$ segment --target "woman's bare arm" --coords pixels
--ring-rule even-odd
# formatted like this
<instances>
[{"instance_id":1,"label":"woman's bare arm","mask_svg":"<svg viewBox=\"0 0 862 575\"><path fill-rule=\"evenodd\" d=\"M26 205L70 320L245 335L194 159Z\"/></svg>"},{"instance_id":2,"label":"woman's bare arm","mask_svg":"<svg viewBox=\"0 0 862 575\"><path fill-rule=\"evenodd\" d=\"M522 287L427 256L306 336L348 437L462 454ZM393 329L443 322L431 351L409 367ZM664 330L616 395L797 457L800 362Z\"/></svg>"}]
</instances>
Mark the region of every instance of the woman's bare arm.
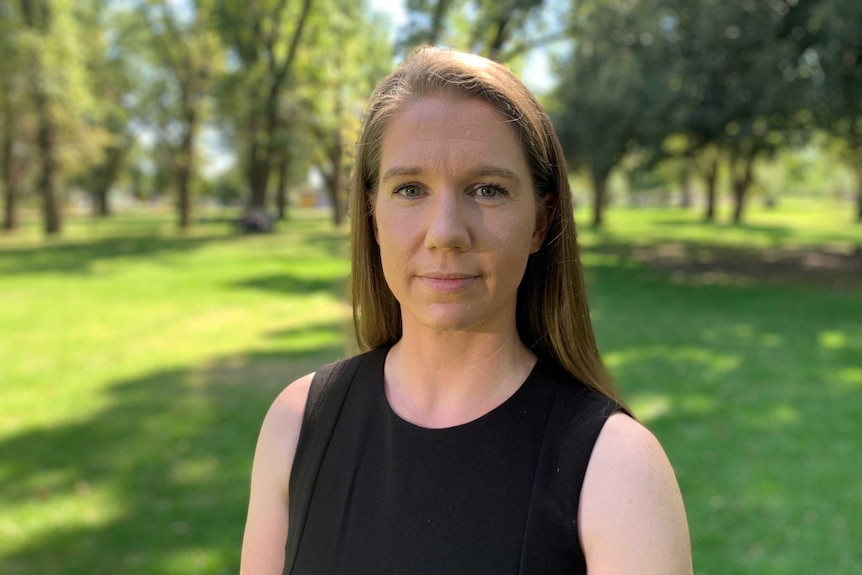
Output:
<instances>
[{"instance_id":1,"label":"woman's bare arm","mask_svg":"<svg viewBox=\"0 0 862 575\"><path fill-rule=\"evenodd\" d=\"M690 539L683 502L672 467L656 438L642 425L624 414L615 414L607 421L596 443L585 478L579 507L582 544L590 575L692 575Z\"/></svg>"},{"instance_id":2,"label":"woman's bare arm","mask_svg":"<svg viewBox=\"0 0 862 575\"><path fill-rule=\"evenodd\" d=\"M281 575L284 561L284 551L288 526L289 480L310 384L314 374L309 374L286 387L272 404L263 422L256 447L252 472L248 513L243 540L240 575Z\"/></svg>"}]
</instances>

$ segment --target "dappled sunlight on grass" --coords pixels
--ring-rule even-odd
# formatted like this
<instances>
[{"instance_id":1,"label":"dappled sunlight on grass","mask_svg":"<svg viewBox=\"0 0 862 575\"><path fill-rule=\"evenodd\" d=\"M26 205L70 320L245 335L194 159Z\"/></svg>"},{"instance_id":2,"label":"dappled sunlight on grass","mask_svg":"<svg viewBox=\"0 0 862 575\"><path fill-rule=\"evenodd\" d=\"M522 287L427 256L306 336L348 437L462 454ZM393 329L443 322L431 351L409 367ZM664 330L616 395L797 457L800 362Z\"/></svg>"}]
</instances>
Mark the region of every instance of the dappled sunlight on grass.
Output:
<instances>
[{"instance_id":1,"label":"dappled sunlight on grass","mask_svg":"<svg viewBox=\"0 0 862 575\"><path fill-rule=\"evenodd\" d=\"M667 414L672 410L670 397L665 395L645 394L633 394L629 401L629 406L637 416L638 420L644 423L648 423Z\"/></svg>"},{"instance_id":2,"label":"dappled sunlight on grass","mask_svg":"<svg viewBox=\"0 0 862 575\"><path fill-rule=\"evenodd\" d=\"M69 481L68 474L53 470L51 481L45 481L46 475L29 478L15 489L17 497L10 493L8 501L4 496L3 504L4 512L0 519L0 551L3 555L10 554L19 546L30 540L48 536L59 530L89 530L100 529L110 525L123 514L124 506L122 499L115 496L108 484L94 485L82 480Z\"/></svg>"},{"instance_id":3,"label":"dappled sunlight on grass","mask_svg":"<svg viewBox=\"0 0 862 575\"><path fill-rule=\"evenodd\" d=\"M623 350L616 350L605 354L606 363L615 372L621 372L625 370L636 370L651 362L667 363L667 376L682 385L696 385L714 382L723 382L729 373L740 367L741 357L714 352L707 348L684 346L673 347L662 345ZM695 371L698 375L696 380L686 381L685 376Z\"/></svg>"},{"instance_id":4,"label":"dappled sunlight on grass","mask_svg":"<svg viewBox=\"0 0 862 575\"><path fill-rule=\"evenodd\" d=\"M862 391L862 367L846 367L835 372L835 383L840 389L848 391Z\"/></svg>"},{"instance_id":5,"label":"dappled sunlight on grass","mask_svg":"<svg viewBox=\"0 0 862 575\"><path fill-rule=\"evenodd\" d=\"M176 552L160 558L155 571L162 573L209 573L219 569L225 562L227 553L210 548L192 548ZM183 524L175 525L175 530L182 534L183 530Z\"/></svg>"},{"instance_id":6,"label":"dappled sunlight on grass","mask_svg":"<svg viewBox=\"0 0 862 575\"><path fill-rule=\"evenodd\" d=\"M846 347L848 343L848 337L845 332L837 331L823 331L818 336L818 344L825 349L841 349Z\"/></svg>"}]
</instances>

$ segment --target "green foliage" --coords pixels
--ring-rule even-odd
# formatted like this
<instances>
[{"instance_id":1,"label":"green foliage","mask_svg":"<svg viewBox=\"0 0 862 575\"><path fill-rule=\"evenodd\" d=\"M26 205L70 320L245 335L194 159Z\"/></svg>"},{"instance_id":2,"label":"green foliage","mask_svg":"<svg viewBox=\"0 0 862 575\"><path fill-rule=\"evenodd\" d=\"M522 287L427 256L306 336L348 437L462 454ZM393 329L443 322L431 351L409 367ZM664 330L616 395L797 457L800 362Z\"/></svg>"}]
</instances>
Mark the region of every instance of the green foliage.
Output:
<instances>
[{"instance_id":1,"label":"green foliage","mask_svg":"<svg viewBox=\"0 0 862 575\"><path fill-rule=\"evenodd\" d=\"M535 47L557 56L557 86L548 99L572 165L589 172L596 187L604 189L615 168L622 172L620 180L637 178L670 157L675 170L691 170L709 179L718 172L730 176L717 179L732 187L741 210L748 189L777 188L756 172L760 162L780 150L807 146L812 139L855 171L860 219L862 214L862 42L859 3L854 0L747 0L739 3L708 0L405 0L407 25L396 33L363 2L343 0L196 0L184 3L171 0L0 0L0 99L3 187L25 201L43 190L76 185L103 197L120 180L135 139L141 147L137 163L173 173L162 183L177 187L183 199L204 165L197 138L200 131L217 132L245 180L242 193L250 203L268 207L273 191L304 184L311 169L321 172L333 197L342 194L361 107L372 86L392 67L394 52L402 55L420 43L443 44L484 54L522 71Z\"/></svg>"},{"instance_id":2,"label":"green foliage","mask_svg":"<svg viewBox=\"0 0 862 575\"><path fill-rule=\"evenodd\" d=\"M390 71L393 54L389 46L376 41L387 31L363 17L361 5L330 0L331 5L318 11L308 24L306 49L299 55L296 68L296 87L292 92L294 129L287 134L293 159L307 158L322 176L334 211L334 221L340 224L346 213L347 175L352 164L353 152L352 144L358 132L364 102L378 81ZM308 141L315 142L315 146L309 146Z\"/></svg>"},{"instance_id":3,"label":"green foliage","mask_svg":"<svg viewBox=\"0 0 862 575\"><path fill-rule=\"evenodd\" d=\"M644 0L637 2L576 2L572 11L573 27L578 36L574 54L561 66L561 81L555 99L559 129L570 155L578 165L587 165L600 182L633 148L652 165L665 157L704 156L696 164L706 174L714 173L716 160L726 161L736 204L734 220L740 220L748 189L757 182L752 168L757 159L788 147L803 145L817 127L816 107L847 109L841 102L852 99L861 84L856 69L858 28L839 26L854 12L839 2L792 2L757 0L735 3L705 1ZM819 56L818 43L827 42L843 56L844 68L825 73L827 63L837 64L835 54Z\"/></svg>"},{"instance_id":4,"label":"green foliage","mask_svg":"<svg viewBox=\"0 0 862 575\"><path fill-rule=\"evenodd\" d=\"M500 62L510 62L533 47L541 40L545 22L542 17L553 2L541 0L406 0L408 21L398 43L401 50L409 52L411 48L424 44L449 46L483 55Z\"/></svg>"},{"instance_id":5,"label":"green foliage","mask_svg":"<svg viewBox=\"0 0 862 575\"><path fill-rule=\"evenodd\" d=\"M665 77L661 71L667 69L668 45L657 37L662 33L661 15L646 3L624 2L579 2L572 12L570 26L579 33L573 53L558 63L560 80L550 103L552 116L568 160L575 167L589 170L594 186L594 225L601 225L606 183L611 172L638 143L651 140L667 124L667 113L674 108L675 92L665 89Z\"/></svg>"}]
</instances>

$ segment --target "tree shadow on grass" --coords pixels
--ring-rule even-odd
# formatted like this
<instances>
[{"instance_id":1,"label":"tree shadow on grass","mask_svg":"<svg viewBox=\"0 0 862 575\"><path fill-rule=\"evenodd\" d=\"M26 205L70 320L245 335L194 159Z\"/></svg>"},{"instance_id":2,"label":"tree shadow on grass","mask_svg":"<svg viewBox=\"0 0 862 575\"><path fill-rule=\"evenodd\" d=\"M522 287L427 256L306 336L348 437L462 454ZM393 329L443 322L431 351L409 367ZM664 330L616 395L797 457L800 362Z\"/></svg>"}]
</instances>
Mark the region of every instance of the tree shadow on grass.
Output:
<instances>
[{"instance_id":1,"label":"tree shadow on grass","mask_svg":"<svg viewBox=\"0 0 862 575\"><path fill-rule=\"evenodd\" d=\"M342 233L334 229L326 233L320 233L303 237L303 242L309 246L313 252L321 252L327 255L335 257L348 257L348 252L349 244L347 239Z\"/></svg>"},{"instance_id":2,"label":"tree shadow on grass","mask_svg":"<svg viewBox=\"0 0 862 575\"><path fill-rule=\"evenodd\" d=\"M842 245L813 248L749 249L708 244L673 242L657 242L650 245L635 246L628 243L608 241L585 250L586 254L606 256L643 263L653 268L674 273L680 278L693 283L720 284L750 284L764 282L779 284L802 284L842 290L862 288L862 251L852 246Z\"/></svg>"},{"instance_id":3,"label":"tree shadow on grass","mask_svg":"<svg viewBox=\"0 0 862 575\"><path fill-rule=\"evenodd\" d=\"M329 292L340 299L343 299L346 293L346 280L340 276L334 279L317 275L307 277L285 272L283 273L271 274L237 282L231 283L229 287L260 290L274 293L295 295L300 294L309 294L317 292Z\"/></svg>"},{"instance_id":4,"label":"tree shadow on grass","mask_svg":"<svg viewBox=\"0 0 862 575\"><path fill-rule=\"evenodd\" d=\"M345 353L340 321L276 334L303 342L328 330L329 342L276 352L247 352L216 359L204 365L156 372L109 386L105 408L78 420L23 433L0 442L0 506L11 511L25 505L45 509L32 520L45 522L34 537L15 546L13 551L0 559L3 574L63 573L67 575L115 574L236 573L247 499L249 474L257 433L268 406L284 385ZM71 501L81 509L78 522L55 523L50 509L67 509Z\"/></svg>"},{"instance_id":5,"label":"tree shadow on grass","mask_svg":"<svg viewBox=\"0 0 862 575\"><path fill-rule=\"evenodd\" d=\"M120 258L130 258L143 259L162 254L188 252L214 242L235 240L235 238L223 234L189 237L168 237L158 234L118 236L84 241L6 249L0 251L0 275L50 273L81 274L89 274L95 262Z\"/></svg>"},{"instance_id":6,"label":"tree shadow on grass","mask_svg":"<svg viewBox=\"0 0 862 575\"><path fill-rule=\"evenodd\" d=\"M862 555L856 542L862 538L862 470L854 453L862 437L858 423L862 418L862 323L862 299L852 293L823 296L822 291L794 286L692 284L641 266L594 265L589 268L591 300L599 340L605 358L636 413L660 439L675 466L688 509L694 545L696 571L706 573L803 573L815 571L852 572L862 570Z\"/></svg>"}]
</instances>

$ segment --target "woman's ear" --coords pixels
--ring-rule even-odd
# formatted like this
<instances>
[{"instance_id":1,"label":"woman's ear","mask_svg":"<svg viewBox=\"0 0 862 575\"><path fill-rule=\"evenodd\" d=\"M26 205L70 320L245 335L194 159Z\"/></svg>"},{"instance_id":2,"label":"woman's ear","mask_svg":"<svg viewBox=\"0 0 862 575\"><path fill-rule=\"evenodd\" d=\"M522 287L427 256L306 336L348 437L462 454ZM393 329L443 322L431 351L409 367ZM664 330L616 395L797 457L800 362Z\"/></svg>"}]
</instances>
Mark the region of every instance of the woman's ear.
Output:
<instances>
[{"instance_id":1,"label":"woman's ear","mask_svg":"<svg viewBox=\"0 0 862 575\"><path fill-rule=\"evenodd\" d=\"M542 246L546 237L549 228L551 217L552 205L550 194L546 195L538 199L537 205L536 226L532 236L530 253L536 253Z\"/></svg>"}]
</instances>

